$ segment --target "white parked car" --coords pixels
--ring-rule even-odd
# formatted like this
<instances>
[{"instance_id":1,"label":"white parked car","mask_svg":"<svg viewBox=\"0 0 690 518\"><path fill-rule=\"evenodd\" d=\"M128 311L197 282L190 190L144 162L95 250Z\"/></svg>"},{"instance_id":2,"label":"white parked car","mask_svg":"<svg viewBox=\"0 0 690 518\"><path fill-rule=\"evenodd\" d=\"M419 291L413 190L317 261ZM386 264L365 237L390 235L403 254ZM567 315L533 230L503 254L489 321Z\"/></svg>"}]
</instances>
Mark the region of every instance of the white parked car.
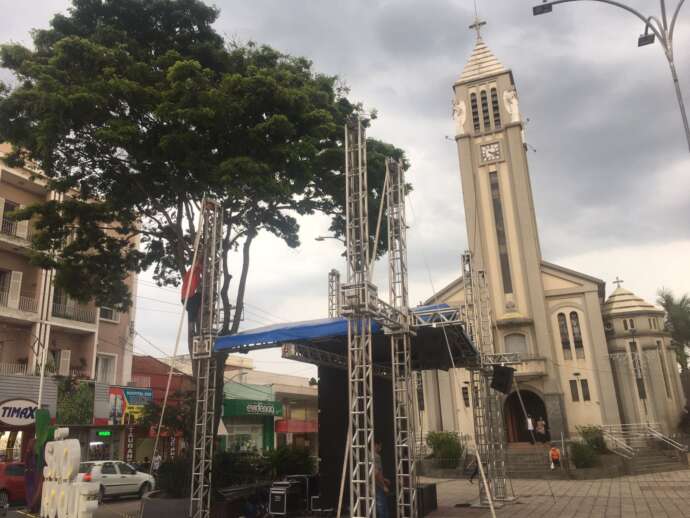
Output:
<instances>
[{"instance_id":1,"label":"white parked car","mask_svg":"<svg viewBox=\"0 0 690 518\"><path fill-rule=\"evenodd\" d=\"M137 471L133 466L121 461L92 461L80 463L79 480L87 482L99 483L99 503L106 497L112 497L124 495L142 495L155 489L155 479L149 474Z\"/></svg>"}]
</instances>

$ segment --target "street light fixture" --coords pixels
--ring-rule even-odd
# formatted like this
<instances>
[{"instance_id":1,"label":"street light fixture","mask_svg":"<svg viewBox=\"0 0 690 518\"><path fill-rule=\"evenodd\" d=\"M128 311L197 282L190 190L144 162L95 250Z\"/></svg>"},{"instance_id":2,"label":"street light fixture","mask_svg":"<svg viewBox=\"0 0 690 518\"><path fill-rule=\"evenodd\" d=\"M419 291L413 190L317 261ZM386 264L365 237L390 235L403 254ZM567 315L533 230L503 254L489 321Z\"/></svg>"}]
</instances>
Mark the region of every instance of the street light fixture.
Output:
<instances>
[{"instance_id":1,"label":"street light fixture","mask_svg":"<svg viewBox=\"0 0 690 518\"><path fill-rule=\"evenodd\" d=\"M686 0L680 0L674 10L669 23L665 0L660 0L661 17L653 16L646 16L633 8L618 1L610 0L587 0L611 5L625 10L639 18L645 25L645 31L638 39L638 47L650 45L658 38L662 47L670 69L687 141L688 148L690 152L690 128L674 62L673 49L673 35L680 10ZM584 1L582 0L554 0L549 2L545 1L541 4L533 7L533 15L535 16L552 12L554 5L569 2Z\"/></svg>"}]
</instances>

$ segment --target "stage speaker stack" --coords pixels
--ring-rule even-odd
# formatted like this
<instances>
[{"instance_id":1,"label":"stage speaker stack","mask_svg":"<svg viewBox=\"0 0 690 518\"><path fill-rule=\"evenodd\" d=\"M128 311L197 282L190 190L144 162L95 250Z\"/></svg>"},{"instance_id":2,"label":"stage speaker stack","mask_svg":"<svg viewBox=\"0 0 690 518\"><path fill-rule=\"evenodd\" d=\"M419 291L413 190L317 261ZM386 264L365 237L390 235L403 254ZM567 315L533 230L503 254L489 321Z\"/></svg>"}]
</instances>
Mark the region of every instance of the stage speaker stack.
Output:
<instances>
[{"instance_id":1,"label":"stage speaker stack","mask_svg":"<svg viewBox=\"0 0 690 518\"><path fill-rule=\"evenodd\" d=\"M491 384L491 388L504 394L508 394L512 390L513 378L515 370L514 368L497 365L493 367L493 375Z\"/></svg>"}]
</instances>

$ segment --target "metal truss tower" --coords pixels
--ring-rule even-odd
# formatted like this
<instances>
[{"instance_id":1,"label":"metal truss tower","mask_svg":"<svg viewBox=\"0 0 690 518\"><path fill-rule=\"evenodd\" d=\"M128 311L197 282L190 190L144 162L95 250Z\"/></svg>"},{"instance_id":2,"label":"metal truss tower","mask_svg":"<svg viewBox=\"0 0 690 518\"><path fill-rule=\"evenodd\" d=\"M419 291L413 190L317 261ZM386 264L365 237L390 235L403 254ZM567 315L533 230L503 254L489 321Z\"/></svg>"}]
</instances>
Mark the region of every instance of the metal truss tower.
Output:
<instances>
[{"instance_id":1,"label":"metal truss tower","mask_svg":"<svg viewBox=\"0 0 690 518\"><path fill-rule=\"evenodd\" d=\"M340 293L340 274L338 270L334 269L329 271L328 278L328 314L329 318L334 318L339 317L341 312Z\"/></svg>"},{"instance_id":2,"label":"metal truss tower","mask_svg":"<svg viewBox=\"0 0 690 518\"><path fill-rule=\"evenodd\" d=\"M506 500L505 443L500 395L491 389L491 366L498 364L514 363L516 359L505 355L496 355L494 349L489 293L484 271L475 269L471 252L467 251L462 256L462 274L465 303L465 316L469 333L480 353L478 365L471 370L471 386L473 401L473 413L475 433L475 444L485 469L492 499L500 502ZM488 501L485 487L480 483L480 503L485 505Z\"/></svg>"},{"instance_id":3,"label":"metal truss tower","mask_svg":"<svg viewBox=\"0 0 690 518\"><path fill-rule=\"evenodd\" d=\"M203 219L202 227L197 230L201 233L199 263L202 267L201 288L201 306L194 331L192 351L193 371L196 378L196 400L194 424L193 454L191 492L189 515L192 518L209 518L211 503L211 483L213 452L213 436L215 420L216 367L213 355L213 343L218 330L218 315L217 308L221 267L222 225L222 209L216 201L205 199L202 203Z\"/></svg>"},{"instance_id":4,"label":"metal truss tower","mask_svg":"<svg viewBox=\"0 0 690 518\"><path fill-rule=\"evenodd\" d=\"M387 205L389 275L389 304L399 312L400 326L391 332L392 387L393 388L397 517L402 518L416 518L416 473L414 456L416 443L413 396L414 392L411 365L411 336L408 300L408 283L405 202L406 193L403 164L388 158L386 162L386 174L388 178Z\"/></svg>"},{"instance_id":5,"label":"metal truss tower","mask_svg":"<svg viewBox=\"0 0 690 518\"><path fill-rule=\"evenodd\" d=\"M343 315L348 318L348 371L351 432L350 441L350 518L368 518L376 516L375 493L373 388L372 369L372 318L377 298L376 288L369 280L369 241L366 139L362 121L358 116L348 120L345 129L346 219L347 284L343 285Z\"/></svg>"}]
</instances>

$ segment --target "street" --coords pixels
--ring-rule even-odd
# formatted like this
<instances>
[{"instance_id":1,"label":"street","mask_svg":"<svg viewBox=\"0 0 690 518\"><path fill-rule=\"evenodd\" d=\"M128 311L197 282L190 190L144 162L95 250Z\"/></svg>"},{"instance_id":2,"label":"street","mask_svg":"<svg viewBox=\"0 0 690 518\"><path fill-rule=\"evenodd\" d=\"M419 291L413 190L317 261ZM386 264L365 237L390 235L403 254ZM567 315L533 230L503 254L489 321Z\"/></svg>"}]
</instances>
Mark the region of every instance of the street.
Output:
<instances>
[{"instance_id":1,"label":"street","mask_svg":"<svg viewBox=\"0 0 690 518\"><path fill-rule=\"evenodd\" d=\"M107 500L101 505L96 513L94 513L94 518L133 518L138 515L140 499L136 497L124 498L112 500ZM29 517L34 518L38 516L24 511L22 507L8 511L7 518L24 518Z\"/></svg>"}]
</instances>

